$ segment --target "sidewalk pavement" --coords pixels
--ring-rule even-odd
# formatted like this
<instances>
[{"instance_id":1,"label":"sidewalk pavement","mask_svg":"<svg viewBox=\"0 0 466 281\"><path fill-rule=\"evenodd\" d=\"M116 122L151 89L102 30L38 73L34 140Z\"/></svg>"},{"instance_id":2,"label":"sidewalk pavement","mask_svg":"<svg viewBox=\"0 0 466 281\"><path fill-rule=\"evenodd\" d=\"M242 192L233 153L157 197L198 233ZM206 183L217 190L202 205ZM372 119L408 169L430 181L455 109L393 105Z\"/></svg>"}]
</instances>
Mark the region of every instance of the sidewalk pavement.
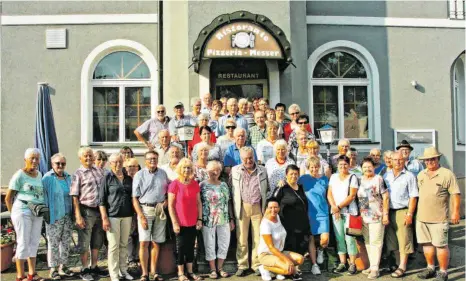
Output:
<instances>
[{"instance_id":1,"label":"sidewalk pavement","mask_svg":"<svg viewBox=\"0 0 466 281\"><path fill-rule=\"evenodd\" d=\"M461 220L460 225L451 226L449 244L451 253L449 273L449 281L460 280L465 280L465 220ZM325 272L319 276L315 276L309 273L303 274L303 280L308 280L325 281L329 280L346 281L356 281L367 280L367 277L361 273L351 276L344 274L336 274ZM425 268L426 264L422 253L417 253L414 259L409 259L407 275L400 280L419 280L416 275ZM40 254L38 259L37 270L40 276L48 279L48 269L45 260L43 260L45 248L44 244L41 244ZM0 277L2 281L15 281L15 266L13 265L10 269L2 273ZM70 257L70 267L74 272L79 272L79 257L75 252ZM233 276L227 279L230 281L261 281L261 278L253 275L243 277L237 277ZM106 253L101 252L101 258L98 266L106 267L107 263L106 257ZM390 277L390 273L382 272L379 281L389 280L394 281L395 279ZM137 269L129 270L134 277L139 277L140 273ZM165 276L166 280L178 280L174 274L170 276ZM61 280L82 280L77 276ZM100 281L111 281L110 278L101 278ZM202 275L205 280L209 280L207 275Z\"/></svg>"}]
</instances>

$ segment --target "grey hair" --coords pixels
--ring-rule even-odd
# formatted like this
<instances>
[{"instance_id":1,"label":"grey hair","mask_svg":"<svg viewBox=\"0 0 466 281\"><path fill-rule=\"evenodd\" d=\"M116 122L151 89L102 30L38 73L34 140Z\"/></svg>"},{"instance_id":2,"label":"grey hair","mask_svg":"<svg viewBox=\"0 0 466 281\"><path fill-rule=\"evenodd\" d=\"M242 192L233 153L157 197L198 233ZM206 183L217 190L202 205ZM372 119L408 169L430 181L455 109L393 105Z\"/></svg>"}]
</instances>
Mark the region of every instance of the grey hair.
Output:
<instances>
[{"instance_id":1,"label":"grey hair","mask_svg":"<svg viewBox=\"0 0 466 281\"><path fill-rule=\"evenodd\" d=\"M210 147L207 143L201 142L197 144L196 148L196 152L199 153L201 149L207 148L211 148Z\"/></svg>"},{"instance_id":2,"label":"grey hair","mask_svg":"<svg viewBox=\"0 0 466 281\"><path fill-rule=\"evenodd\" d=\"M57 153L55 154L51 157L51 161L53 161L58 158L63 158L66 162L66 157L61 153Z\"/></svg>"},{"instance_id":3,"label":"grey hair","mask_svg":"<svg viewBox=\"0 0 466 281\"><path fill-rule=\"evenodd\" d=\"M208 162L206 166L206 170L211 170L217 168L221 170L222 169L222 165L219 161L215 160L212 160Z\"/></svg>"},{"instance_id":4,"label":"grey hair","mask_svg":"<svg viewBox=\"0 0 466 281\"><path fill-rule=\"evenodd\" d=\"M191 105L193 105L197 102L202 100L198 97L195 97L191 99Z\"/></svg>"},{"instance_id":5,"label":"grey hair","mask_svg":"<svg viewBox=\"0 0 466 281\"><path fill-rule=\"evenodd\" d=\"M78 151L78 157L81 158L84 154L85 153L90 151L93 155L93 150L89 147L81 147Z\"/></svg>"},{"instance_id":6,"label":"grey hair","mask_svg":"<svg viewBox=\"0 0 466 281\"><path fill-rule=\"evenodd\" d=\"M378 152L381 153L381 150L377 148L372 148L369 153L370 154L374 152Z\"/></svg>"},{"instance_id":7,"label":"grey hair","mask_svg":"<svg viewBox=\"0 0 466 281\"><path fill-rule=\"evenodd\" d=\"M350 145L350 143L349 139L345 138L341 139L340 139L338 143L338 146L340 146L344 143L348 143L346 144Z\"/></svg>"},{"instance_id":8,"label":"grey hair","mask_svg":"<svg viewBox=\"0 0 466 281\"><path fill-rule=\"evenodd\" d=\"M232 123L236 126L237 125L236 120L232 118L228 118L225 122L225 125L229 123Z\"/></svg>"},{"instance_id":9,"label":"grey hair","mask_svg":"<svg viewBox=\"0 0 466 281\"><path fill-rule=\"evenodd\" d=\"M274 153L276 153L277 149L281 147L285 147L287 150L287 142L285 140L281 139L279 140L278 140L274 143L273 148Z\"/></svg>"},{"instance_id":10,"label":"grey hair","mask_svg":"<svg viewBox=\"0 0 466 281\"><path fill-rule=\"evenodd\" d=\"M38 154L40 158L41 154L41 153L39 149L37 148L27 148L24 154L24 157L25 159L28 158L29 155L34 154Z\"/></svg>"},{"instance_id":11,"label":"grey hair","mask_svg":"<svg viewBox=\"0 0 466 281\"><path fill-rule=\"evenodd\" d=\"M232 102L236 102L237 104L237 99L235 98L229 98L227 101L227 105Z\"/></svg>"},{"instance_id":12,"label":"grey hair","mask_svg":"<svg viewBox=\"0 0 466 281\"><path fill-rule=\"evenodd\" d=\"M123 159L123 155L121 153L117 152L118 153L112 153L109 157L109 162L111 162L115 159L118 158Z\"/></svg>"},{"instance_id":13,"label":"grey hair","mask_svg":"<svg viewBox=\"0 0 466 281\"><path fill-rule=\"evenodd\" d=\"M210 119L208 114L204 113L202 113L197 117L198 121L199 121L203 119L207 119L208 120Z\"/></svg>"},{"instance_id":14,"label":"grey hair","mask_svg":"<svg viewBox=\"0 0 466 281\"><path fill-rule=\"evenodd\" d=\"M240 148L240 156L243 153L254 153L254 149L252 147L248 146L242 146L244 147Z\"/></svg>"},{"instance_id":15,"label":"grey hair","mask_svg":"<svg viewBox=\"0 0 466 281\"><path fill-rule=\"evenodd\" d=\"M161 133L163 133L168 132L170 137L170 133L168 129L162 129L162 131L161 129L157 135L157 137L160 137Z\"/></svg>"},{"instance_id":16,"label":"grey hair","mask_svg":"<svg viewBox=\"0 0 466 281\"><path fill-rule=\"evenodd\" d=\"M303 135L308 136L308 131L300 129L301 128L299 128L295 130L296 138L298 135L305 134Z\"/></svg>"},{"instance_id":17,"label":"grey hair","mask_svg":"<svg viewBox=\"0 0 466 281\"><path fill-rule=\"evenodd\" d=\"M388 157L392 155L393 153L393 151L392 150L388 150L383 153L383 157Z\"/></svg>"},{"instance_id":18,"label":"grey hair","mask_svg":"<svg viewBox=\"0 0 466 281\"><path fill-rule=\"evenodd\" d=\"M241 98L238 102L239 105L243 104L247 104L248 102L249 101L245 98Z\"/></svg>"},{"instance_id":19,"label":"grey hair","mask_svg":"<svg viewBox=\"0 0 466 281\"><path fill-rule=\"evenodd\" d=\"M301 112L301 109L299 105L297 104L293 104L289 106L288 111L292 110L293 108L300 112Z\"/></svg>"},{"instance_id":20,"label":"grey hair","mask_svg":"<svg viewBox=\"0 0 466 281\"><path fill-rule=\"evenodd\" d=\"M277 121L266 121L266 126L268 127L272 126L276 128L279 128L280 125L279 124Z\"/></svg>"},{"instance_id":21,"label":"grey hair","mask_svg":"<svg viewBox=\"0 0 466 281\"><path fill-rule=\"evenodd\" d=\"M245 136L246 134L246 130L244 128L238 127L234 130L233 135L235 136L241 132L244 132Z\"/></svg>"}]
</instances>

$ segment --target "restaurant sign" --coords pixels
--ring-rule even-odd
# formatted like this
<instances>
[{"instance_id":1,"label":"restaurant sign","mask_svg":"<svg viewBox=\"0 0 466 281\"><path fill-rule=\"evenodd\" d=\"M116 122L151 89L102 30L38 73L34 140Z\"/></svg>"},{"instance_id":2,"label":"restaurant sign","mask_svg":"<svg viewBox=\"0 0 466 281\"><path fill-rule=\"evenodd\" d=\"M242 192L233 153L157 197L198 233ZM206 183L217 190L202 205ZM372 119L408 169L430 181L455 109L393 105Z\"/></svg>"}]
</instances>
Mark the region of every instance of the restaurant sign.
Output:
<instances>
[{"instance_id":1,"label":"restaurant sign","mask_svg":"<svg viewBox=\"0 0 466 281\"><path fill-rule=\"evenodd\" d=\"M272 35L261 27L251 22L235 22L223 26L213 34L206 44L204 50L204 58L250 58L273 59L283 59L283 54L279 44Z\"/></svg>"}]
</instances>

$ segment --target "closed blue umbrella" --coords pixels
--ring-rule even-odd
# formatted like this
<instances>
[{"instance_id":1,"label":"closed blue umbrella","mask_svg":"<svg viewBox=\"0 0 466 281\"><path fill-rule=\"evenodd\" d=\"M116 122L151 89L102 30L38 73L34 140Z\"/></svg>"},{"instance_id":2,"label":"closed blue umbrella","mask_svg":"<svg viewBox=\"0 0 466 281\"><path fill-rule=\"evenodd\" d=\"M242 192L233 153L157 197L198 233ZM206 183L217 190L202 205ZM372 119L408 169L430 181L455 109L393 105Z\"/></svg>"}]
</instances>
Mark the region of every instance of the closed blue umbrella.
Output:
<instances>
[{"instance_id":1,"label":"closed blue umbrella","mask_svg":"<svg viewBox=\"0 0 466 281\"><path fill-rule=\"evenodd\" d=\"M35 147L39 149L41 153L39 170L43 175L51 169L51 156L58 152L58 143L55 129L54 120L48 84L44 83L39 83L38 88L36 110L35 142Z\"/></svg>"}]
</instances>

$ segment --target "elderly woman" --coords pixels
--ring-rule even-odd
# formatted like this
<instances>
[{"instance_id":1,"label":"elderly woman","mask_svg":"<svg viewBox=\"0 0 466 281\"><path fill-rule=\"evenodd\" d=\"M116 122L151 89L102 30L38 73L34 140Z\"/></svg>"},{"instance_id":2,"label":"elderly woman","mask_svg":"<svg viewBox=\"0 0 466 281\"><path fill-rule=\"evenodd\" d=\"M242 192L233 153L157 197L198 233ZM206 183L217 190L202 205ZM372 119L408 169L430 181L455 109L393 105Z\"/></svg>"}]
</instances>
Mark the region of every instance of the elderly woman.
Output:
<instances>
[{"instance_id":1,"label":"elderly woman","mask_svg":"<svg viewBox=\"0 0 466 281\"><path fill-rule=\"evenodd\" d=\"M269 107L269 103L267 99L263 98L261 98L259 102L259 110L264 111L262 112L266 112Z\"/></svg>"},{"instance_id":2,"label":"elderly woman","mask_svg":"<svg viewBox=\"0 0 466 281\"><path fill-rule=\"evenodd\" d=\"M133 178L136 173L140 170L140 167L137 159L135 158L128 158L124 160L123 169L123 171L127 173L127 175Z\"/></svg>"},{"instance_id":3,"label":"elderly woman","mask_svg":"<svg viewBox=\"0 0 466 281\"><path fill-rule=\"evenodd\" d=\"M321 162L319 158L315 156L311 156L308 160L308 172L300 177L298 183L303 185L308 204L308 209L307 211L310 222L310 229L312 234L309 241L309 251L312 264L311 272L315 275L322 274L318 265L324 263L322 249L328 247L330 226L329 221L329 208L327 200L328 179L325 175L321 174ZM315 236L319 236L320 240L319 248L316 252Z\"/></svg>"},{"instance_id":4,"label":"elderly woman","mask_svg":"<svg viewBox=\"0 0 466 281\"><path fill-rule=\"evenodd\" d=\"M220 97L221 104L222 102L222 107L220 113L222 115L228 115L227 102L228 98L226 97L222 97L221 99Z\"/></svg>"},{"instance_id":5,"label":"elderly woman","mask_svg":"<svg viewBox=\"0 0 466 281\"><path fill-rule=\"evenodd\" d=\"M278 122L274 121L267 121L266 124L266 131L267 135L265 139L261 140L257 145L257 149L256 150L259 164L263 164L264 165L268 160L273 158L274 154L273 147L275 143L278 139L278 132L279 126Z\"/></svg>"},{"instance_id":6,"label":"elderly woman","mask_svg":"<svg viewBox=\"0 0 466 281\"><path fill-rule=\"evenodd\" d=\"M277 273L276 280L284 280L286 275L291 275L294 281L303 280L296 270L296 266L303 264L304 260L303 256L297 253L289 251L284 251L287 232L281 222L279 214L280 210L280 206L278 200L275 198L269 198L266 204L266 211L260 225L260 239L257 251L261 265L259 268L261 274L262 280L267 281L272 280L270 272Z\"/></svg>"},{"instance_id":7,"label":"elderly woman","mask_svg":"<svg viewBox=\"0 0 466 281\"><path fill-rule=\"evenodd\" d=\"M382 177L375 174L375 165L373 160L371 157L367 157L362 160L363 177L362 175L360 186L357 193L360 212L363 219L363 234L365 246L369 256L370 268L363 270L363 273L368 274L368 279L375 279L379 277L379 265L382 251L384 236L384 227L389 224L389 219L388 215L389 211L389 194Z\"/></svg>"},{"instance_id":8,"label":"elderly woman","mask_svg":"<svg viewBox=\"0 0 466 281\"><path fill-rule=\"evenodd\" d=\"M349 172L355 174L358 178L359 180L362 176L362 171L361 166L359 166L357 161L358 153L356 149L354 148L350 148L346 155L350 160L349 168Z\"/></svg>"},{"instance_id":9,"label":"elderly woman","mask_svg":"<svg viewBox=\"0 0 466 281\"><path fill-rule=\"evenodd\" d=\"M307 124L298 124L298 118L300 118L301 114L301 110L298 104L291 104L288 110L291 120L291 122L284 125L284 128L283 126L285 140L288 141L290 136L294 130L300 127L304 127L309 133L312 133L312 131L309 124L309 118L307 118ZM305 120L301 122L306 122ZM304 119L306 118L302 118L302 120Z\"/></svg>"},{"instance_id":10,"label":"elderly woman","mask_svg":"<svg viewBox=\"0 0 466 281\"><path fill-rule=\"evenodd\" d=\"M331 163L333 172L336 172L338 169L338 160L341 155L345 155L346 156L348 151L350 150L350 143L349 139L340 139L338 142L337 148L339 153L331 157Z\"/></svg>"},{"instance_id":11,"label":"elderly woman","mask_svg":"<svg viewBox=\"0 0 466 281\"><path fill-rule=\"evenodd\" d=\"M40 159L40 151L35 148L30 148L25 151L24 158L25 166L14 174L10 181L8 190L5 199L6 205L11 214L11 217L16 234L16 280L21 281L26 278L24 264L27 258L28 264L28 271L27 281L45 280L36 273L36 257L40 239L43 218L39 216L35 216L28 207L28 204L45 204L44 191L41 174L38 170Z\"/></svg>"},{"instance_id":12,"label":"elderly woman","mask_svg":"<svg viewBox=\"0 0 466 281\"><path fill-rule=\"evenodd\" d=\"M383 157L385 163L385 167L380 171L379 175L383 176L386 172L390 171L392 168L393 167L391 158L392 156L393 151L389 150L388 150L384 152Z\"/></svg>"},{"instance_id":13,"label":"elderly woman","mask_svg":"<svg viewBox=\"0 0 466 281\"><path fill-rule=\"evenodd\" d=\"M313 140L306 142L307 153L308 151L308 157L305 161L301 162L300 171L300 175L309 174L309 159L313 157L317 157L318 158L320 162L319 169L319 176L325 175L329 179L331 175L331 169L328 163L320 154L320 146L318 142L314 140Z\"/></svg>"},{"instance_id":14,"label":"elderly woman","mask_svg":"<svg viewBox=\"0 0 466 281\"><path fill-rule=\"evenodd\" d=\"M198 281L203 279L193 272L194 250L197 231L202 228L202 207L199 184L193 178L193 162L187 158L182 158L179 163L176 170L178 174L178 178L169 185L168 192L168 199L169 213L172 221L174 233L176 234L176 261L178 268L178 277L179 281L186 281L190 279ZM184 271L185 264L187 271L187 278Z\"/></svg>"},{"instance_id":15,"label":"elderly woman","mask_svg":"<svg viewBox=\"0 0 466 281\"><path fill-rule=\"evenodd\" d=\"M220 135L219 124L218 126L219 119L222 115L221 116L220 112L222 108L222 102L219 100L214 100L212 104L212 109L210 112L209 121L208 126L212 128L215 133L216 137L219 137Z\"/></svg>"},{"instance_id":16,"label":"elderly woman","mask_svg":"<svg viewBox=\"0 0 466 281\"><path fill-rule=\"evenodd\" d=\"M50 223L46 224L47 242L47 257L50 270L50 278L53 280L60 280L62 276L73 276L73 274L67 267L73 228L74 224L72 218L72 199L70 195L71 176L65 171L66 163L66 159L62 154L58 153L51 157L52 169L43 176L42 182L46 196L45 197L45 204L49 207L50 213Z\"/></svg>"},{"instance_id":17,"label":"elderly woman","mask_svg":"<svg viewBox=\"0 0 466 281\"><path fill-rule=\"evenodd\" d=\"M300 167L305 161L308 157L307 147L306 145L308 141L308 132L304 130L300 129L296 129L298 130L294 131L296 134L296 145L288 146L288 148L290 152L290 157L295 161L297 166Z\"/></svg>"},{"instance_id":18,"label":"elderly woman","mask_svg":"<svg viewBox=\"0 0 466 281\"><path fill-rule=\"evenodd\" d=\"M132 198L132 178L123 172L123 155L120 153L114 153L109 158L110 166L111 170L105 172L100 184L99 195L99 207L102 220L103 230L107 232L108 246L108 267L111 280L115 281L119 280L120 276L128 280L134 280L127 270L127 259L128 253L127 248L132 220L133 213Z\"/></svg>"},{"instance_id":19,"label":"elderly woman","mask_svg":"<svg viewBox=\"0 0 466 281\"><path fill-rule=\"evenodd\" d=\"M349 167L350 159L344 155L338 157L338 173L333 174L330 179L327 197L329 203L331 207L331 212L333 221L334 231L336 237L338 254L339 254L340 264L334 270L335 273L341 273L346 270L347 254L349 254L350 260L348 271L351 275L357 272L355 262L358 251L355 238L351 236L346 235L345 228L349 219L349 215L357 215L358 211L355 200L358 189L358 182L357 177L349 172Z\"/></svg>"},{"instance_id":20,"label":"elderly woman","mask_svg":"<svg viewBox=\"0 0 466 281\"><path fill-rule=\"evenodd\" d=\"M254 126L255 124L255 120L254 113L247 110L249 109L248 100L245 98L240 98L238 102L238 112L241 116L247 120L248 126L250 128Z\"/></svg>"},{"instance_id":21,"label":"elderly woman","mask_svg":"<svg viewBox=\"0 0 466 281\"><path fill-rule=\"evenodd\" d=\"M131 227L130 234L127 247L128 251L128 263L130 267L135 267L137 266L139 247L137 224L137 217L135 213L132 218L132 222ZM129 177L134 178L134 175L139 171L140 167L136 158L127 158L124 162L123 167L124 165L123 172L127 171L126 172Z\"/></svg>"},{"instance_id":22,"label":"elderly woman","mask_svg":"<svg viewBox=\"0 0 466 281\"><path fill-rule=\"evenodd\" d=\"M270 108L268 110L267 108L266 115L266 121L276 121L276 114L274 109Z\"/></svg>"},{"instance_id":23,"label":"elderly woman","mask_svg":"<svg viewBox=\"0 0 466 281\"><path fill-rule=\"evenodd\" d=\"M209 152L210 148L208 144L204 143L199 143L201 144L196 145L197 157L198 155L197 160L194 164L194 176L195 180L199 183L208 179L209 177L208 173L206 168L207 168Z\"/></svg>"},{"instance_id":24,"label":"elderly woman","mask_svg":"<svg viewBox=\"0 0 466 281\"><path fill-rule=\"evenodd\" d=\"M223 263L227 256L230 239L230 232L235 228L233 212L230 197L230 191L228 185L224 182L220 182L219 177L222 171L222 165L217 161L210 161L207 165L206 169L208 174L208 179L201 183L202 217L203 226L202 231L204 242L206 259L209 263L211 272L209 277L215 279L218 277L217 272L221 277L225 278L229 276L227 272L223 270ZM218 246L216 252L216 240ZM217 257L217 267L215 263Z\"/></svg>"},{"instance_id":25,"label":"elderly woman","mask_svg":"<svg viewBox=\"0 0 466 281\"><path fill-rule=\"evenodd\" d=\"M94 154L95 167L102 169L105 169L108 159L108 158L107 154L104 151L100 150L96 150Z\"/></svg>"},{"instance_id":26,"label":"elderly woman","mask_svg":"<svg viewBox=\"0 0 466 281\"><path fill-rule=\"evenodd\" d=\"M203 141L206 142L212 143L216 143L217 140L215 134L213 134L213 128L209 128L210 132L208 140L204 140L201 135L202 133L201 128L206 127L208 127L209 121L209 115L204 113L199 115L198 120L198 127L194 127L194 133L192 141L188 141L188 155L191 155L195 150L195 145Z\"/></svg>"},{"instance_id":27,"label":"elderly woman","mask_svg":"<svg viewBox=\"0 0 466 281\"><path fill-rule=\"evenodd\" d=\"M176 168L179 162L182 157L182 151L180 147L175 145L171 145L169 149L169 163L161 166L160 168L164 170L165 170L170 181L177 179L178 175L176 172Z\"/></svg>"},{"instance_id":28,"label":"elderly woman","mask_svg":"<svg viewBox=\"0 0 466 281\"><path fill-rule=\"evenodd\" d=\"M235 143L234 130L235 130L237 126L236 121L232 118L230 118L225 121L225 128L226 134L221 136L217 139L217 145L221 146L222 155L225 155L225 153L228 147Z\"/></svg>"},{"instance_id":29,"label":"elderly woman","mask_svg":"<svg viewBox=\"0 0 466 281\"><path fill-rule=\"evenodd\" d=\"M269 198L275 193L275 189L282 183L284 182L286 175L286 170L287 166L291 164L295 164L294 160L288 157L287 145L286 141L282 140L277 140L273 146L274 150L275 157L270 159L266 162L265 167L267 172L270 189L266 197Z\"/></svg>"},{"instance_id":30,"label":"elderly woman","mask_svg":"<svg viewBox=\"0 0 466 281\"><path fill-rule=\"evenodd\" d=\"M286 178L285 185L277 190L273 196L278 200L280 207L280 219L287 233L284 249L290 251L298 253L302 255L307 251L308 239L310 232L310 228L308 214L308 202L302 185L298 183L299 173L299 169L296 165L292 164L286 168Z\"/></svg>"},{"instance_id":31,"label":"elderly woman","mask_svg":"<svg viewBox=\"0 0 466 281\"><path fill-rule=\"evenodd\" d=\"M214 135L212 129L208 126L204 126L200 127L200 132L201 142L200 142L194 146L193 150L192 155L193 162L196 162L198 158L198 147L202 144L203 144L207 145L208 151L208 161L214 160L221 161L223 160L223 154L220 146L216 144L212 140L212 136Z\"/></svg>"},{"instance_id":32,"label":"elderly woman","mask_svg":"<svg viewBox=\"0 0 466 281\"><path fill-rule=\"evenodd\" d=\"M288 141L288 149L291 151L299 146L297 139L297 134L299 133L303 134L305 133L306 140L315 140L315 137L311 130L309 126L309 118L307 115L303 114L298 117L297 122L298 126L293 130L289 136Z\"/></svg>"}]
</instances>

